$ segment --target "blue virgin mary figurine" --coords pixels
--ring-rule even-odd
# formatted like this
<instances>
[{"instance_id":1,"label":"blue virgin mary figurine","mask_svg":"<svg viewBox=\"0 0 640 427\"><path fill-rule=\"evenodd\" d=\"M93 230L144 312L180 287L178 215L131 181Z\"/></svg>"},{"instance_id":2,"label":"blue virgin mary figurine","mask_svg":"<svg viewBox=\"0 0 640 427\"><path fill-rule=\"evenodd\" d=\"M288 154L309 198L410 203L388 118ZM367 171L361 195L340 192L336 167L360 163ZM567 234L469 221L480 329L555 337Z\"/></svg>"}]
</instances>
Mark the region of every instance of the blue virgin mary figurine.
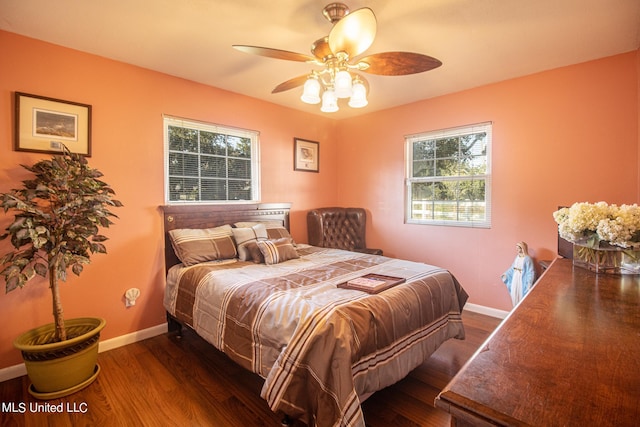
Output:
<instances>
[{"instance_id":1,"label":"blue virgin mary figurine","mask_svg":"<svg viewBox=\"0 0 640 427\"><path fill-rule=\"evenodd\" d=\"M528 253L528 245L524 242L520 242L516 244L517 254L512 266L500 277L506 285L511 297L514 306L526 295L532 286L535 278L535 272L533 260Z\"/></svg>"}]
</instances>

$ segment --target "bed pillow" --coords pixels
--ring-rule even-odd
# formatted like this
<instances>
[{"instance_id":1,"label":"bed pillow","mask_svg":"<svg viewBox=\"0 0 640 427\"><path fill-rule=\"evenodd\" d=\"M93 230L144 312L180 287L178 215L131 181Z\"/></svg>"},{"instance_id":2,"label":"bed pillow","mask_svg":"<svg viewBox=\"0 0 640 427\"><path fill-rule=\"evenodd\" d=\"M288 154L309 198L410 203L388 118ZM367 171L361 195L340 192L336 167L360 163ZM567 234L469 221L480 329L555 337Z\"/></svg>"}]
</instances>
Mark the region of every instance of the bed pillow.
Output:
<instances>
[{"instance_id":1,"label":"bed pillow","mask_svg":"<svg viewBox=\"0 0 640 427\"><path fill-rule=\"evenodd\" d=\"M295 242L294 242L292 237L289 232L285 227L279 226L275 226L277 227L267 227L267 232L269 239L274 239L287 238L290 240L291 244L295 245Z\"/></svg>"},{"instance_id":2,"label":"bed pillow","mask_svg":"<svg viewBox=\"0 0 640 427\"><path fill-rule=\"evenodd\" d=\"M296 247L296 244L289 231L283 226L281 221L265 221L263 222L238 222L233 225L239 228L250 227L257 224L263 224L266 228L269 239L275 239L282 238L286 237L290 239L292 244Z\"/></svg>"},{"instance_id":3,"label":"bed pillow","mask_svg":"<svg viewBox=\"0 0 640 427\"><path fill-rule=\"evenodd\" d=\"M277 264L292 259L300 258L298 254L289 238L281 238L281 239L258 241L256 243L262 254L267 265Z\"/></svg>"},{"instance_id":4,"label":"bed pillow","mask_svg":"<svg viewBox=\"0 0 640 427\"><path fill-rule=\"evenodd\" d=\"M272 220L267 220L263 221L246 221L238 222L234 223L234 226L238 228L242 228L251 227L257 224L261 224L265 226L267 229L275 227L282 227L282 221Z\"/></svg>"},{"instance_id":5,"label":"bed pillow","mask_svg":"<svg viewBox=\"0 0 640 427\"><path fill-rule=\"evenodd\" d=\"M237 228L233 228L232 231L237 248L238 256L241 261L248 261L252 260L252 252L248 250L248 243L260 240L265 240L268 238L267 231L264 225L259 223L249 227Z\"/></svg>"},{"instance_id":6,"label":"bed pillow","mask_svg":"<svg viewBox=\"0 0 640 427\"><path fill-rule=\"evenodd\" d=\"M203 229L178 229L169 231L171 243L177 256L184 265L188 266L203 262L224 259L236 258L237 254L236 247L232 237L232 229L230 225L225 225L219 227Z\"/></svg>"}]
</instances>

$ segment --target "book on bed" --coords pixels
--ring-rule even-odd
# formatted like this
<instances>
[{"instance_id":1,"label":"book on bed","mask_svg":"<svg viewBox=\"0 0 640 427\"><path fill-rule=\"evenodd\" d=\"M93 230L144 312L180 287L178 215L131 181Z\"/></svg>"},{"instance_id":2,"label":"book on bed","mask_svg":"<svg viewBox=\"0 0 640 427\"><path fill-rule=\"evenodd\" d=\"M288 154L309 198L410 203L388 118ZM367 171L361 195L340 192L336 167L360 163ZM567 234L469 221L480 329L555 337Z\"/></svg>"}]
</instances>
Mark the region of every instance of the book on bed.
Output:
<instances>
[{"instance_id":1,"label":"book on bed","mask_svg":"<svg viewBox=\"0 0 640 427\"><path fill-rule=\"evenodd\" d=\"M376 294L392 287L398 284L406 282L404 278L383 275L370 273L360 277L352 279L346 282L337 285L338 288L360 290L372 294Z\"/></svg>"}]
</instances>

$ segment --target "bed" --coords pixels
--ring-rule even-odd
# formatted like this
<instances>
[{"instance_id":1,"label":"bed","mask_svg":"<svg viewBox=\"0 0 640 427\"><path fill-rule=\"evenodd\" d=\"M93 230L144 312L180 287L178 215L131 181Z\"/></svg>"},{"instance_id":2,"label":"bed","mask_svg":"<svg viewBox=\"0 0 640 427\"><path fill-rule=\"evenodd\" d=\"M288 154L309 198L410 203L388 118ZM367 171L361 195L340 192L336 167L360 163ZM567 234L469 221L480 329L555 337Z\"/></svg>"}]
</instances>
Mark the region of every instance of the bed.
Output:
<instances>
[{"instance_id":1,"label":"bed","mask_svg":"<svg viewBox=\"0 0 640 427\"><path fill-rule=\"evenodd\" d=\"M311 426L366 426L359 404L373 393L398 381L422 363L445 341L451 338L464 339L461 312L468 296L453 275L439 267L376 255L315 247L294 242L289 233L290 203L258 204L212 206L163 206L167 278L164 301L171 330L186 325L237 363L265 379L261 394L273 411L280 411ZM376 294L341 287L347 282L366 274L385 275L403 282Z\"/></svg>"}]
</instances>

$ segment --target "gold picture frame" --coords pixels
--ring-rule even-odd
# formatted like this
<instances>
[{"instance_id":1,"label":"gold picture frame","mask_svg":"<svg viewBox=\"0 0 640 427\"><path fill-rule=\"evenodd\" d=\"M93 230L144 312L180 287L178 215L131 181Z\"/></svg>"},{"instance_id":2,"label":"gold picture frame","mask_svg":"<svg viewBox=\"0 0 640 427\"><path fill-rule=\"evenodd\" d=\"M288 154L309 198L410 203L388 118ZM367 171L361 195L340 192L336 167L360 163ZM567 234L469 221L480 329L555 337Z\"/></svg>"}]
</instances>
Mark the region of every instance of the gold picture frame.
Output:
<instances>
[{"instance_id":1,"label":"gold picture frame","mask_svg":"<svg viewBox=\"0 0 640 427\"><path fill-rule=\"evenodd\" d=\"M72 152L81 154L87 157L91 157L91 105L57 99L19 92L15 92L15 141L14 150L19 151L46 153L61 153L64 145Z\"/></svg>"},{"instance_id":2,"label":"gold picture frame","mask_svg":"<svg viewBox=\"0 0 640 427\"><path fill-rule=\"evenodd\" d=\"M294 138L294 171L319 172L319 142L306 140L298 138Z\"/></svg>"}]
</instances>

